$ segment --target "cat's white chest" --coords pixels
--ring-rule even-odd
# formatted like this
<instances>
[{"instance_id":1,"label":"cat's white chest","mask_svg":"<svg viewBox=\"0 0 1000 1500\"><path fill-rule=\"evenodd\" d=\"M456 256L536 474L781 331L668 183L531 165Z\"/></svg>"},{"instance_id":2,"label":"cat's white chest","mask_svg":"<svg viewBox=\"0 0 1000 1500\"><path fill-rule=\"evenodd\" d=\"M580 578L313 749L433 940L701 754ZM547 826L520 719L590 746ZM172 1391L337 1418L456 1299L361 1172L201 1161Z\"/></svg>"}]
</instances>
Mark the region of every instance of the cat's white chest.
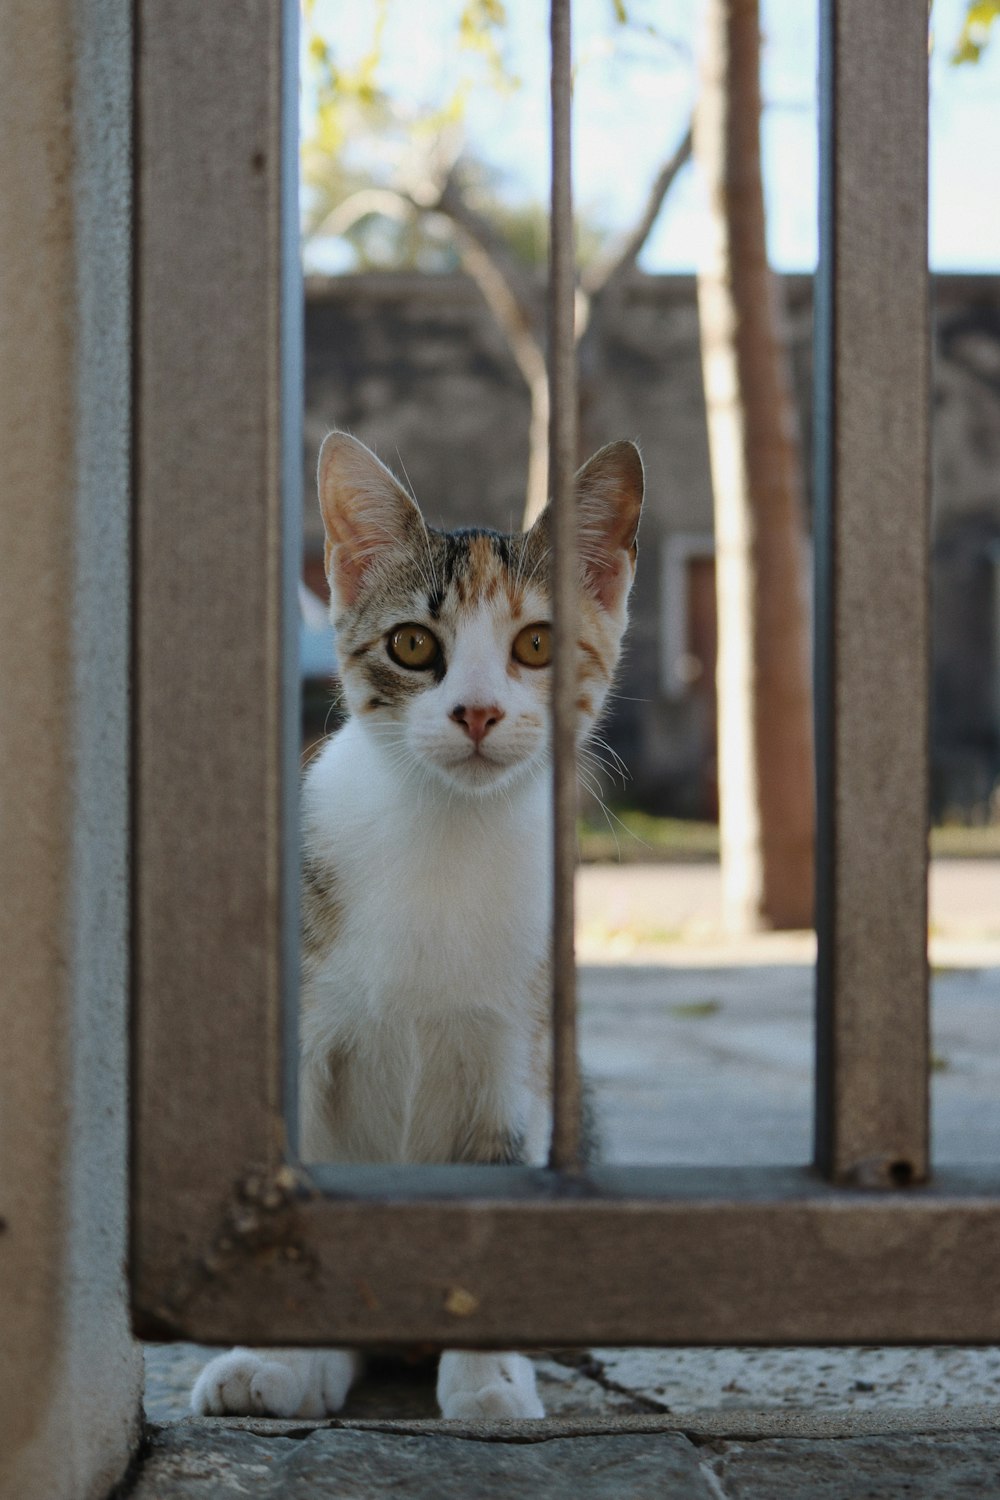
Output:
<instances>
[{"instance_id":1,"label":"cat's white chest","mask_svg":"<svg viewBox=\"0 0 1000 1500\"><path fill-rule=\"evenodd\" d=\"M358 733L350 724L331 745L310 780L307 811L311 843L324 854L335 872L341 919L337 941L317 975L317 996L358 1021L404 1017L411 1020L480 1011L513 1015L523 1007L525 993L545 956L550 912L548 808L544 785L536 784L523 793L486 800L426 796L413 800L385 774L385 768L359 755Z\"/></svg>"},{"instance_id":2,"label":"cat's white chest","mask_svg":"<svg viewBox=\"0 0 1000 1500\"><path fill-rule=\"evenodd\" d=\"M512 796L482 804L440 796L409 799L378 759L362 757L363 739L349 724L309 772L304 809L309 851L332 875L338 914L334 941L311 970L304 999L303 1061L307 1077L307 1128L308 1148L342 1161L498 1159L514 1139L538 1156L539 1048L540 980L549 941L549 839L546 788L533 788L527 801Z\"/></svg>"}]
</instances>

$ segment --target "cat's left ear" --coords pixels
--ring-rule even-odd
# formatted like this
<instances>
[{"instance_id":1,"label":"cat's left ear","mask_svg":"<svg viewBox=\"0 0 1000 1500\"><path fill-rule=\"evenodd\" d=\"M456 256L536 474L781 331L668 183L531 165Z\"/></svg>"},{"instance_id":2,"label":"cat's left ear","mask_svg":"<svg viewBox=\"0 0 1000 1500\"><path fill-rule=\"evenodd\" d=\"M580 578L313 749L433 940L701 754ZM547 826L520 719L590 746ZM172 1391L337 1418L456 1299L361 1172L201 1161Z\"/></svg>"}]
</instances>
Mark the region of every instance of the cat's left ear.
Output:
<instances>
[{"instance_id":1,"label":"cat's left ear","mask_svg":"<svg viewBox=\"0 0 1000 1500\"><path fill-rule=\"evenodd\" d=\"M603 447L582 466L574 480L578 509L578 542L586 583L606 610L615 612L623 608L634 576L637 553L637 533L644 490L644 472L638 449L631 441L619 441Z\"/></svg>"}]
</instances>

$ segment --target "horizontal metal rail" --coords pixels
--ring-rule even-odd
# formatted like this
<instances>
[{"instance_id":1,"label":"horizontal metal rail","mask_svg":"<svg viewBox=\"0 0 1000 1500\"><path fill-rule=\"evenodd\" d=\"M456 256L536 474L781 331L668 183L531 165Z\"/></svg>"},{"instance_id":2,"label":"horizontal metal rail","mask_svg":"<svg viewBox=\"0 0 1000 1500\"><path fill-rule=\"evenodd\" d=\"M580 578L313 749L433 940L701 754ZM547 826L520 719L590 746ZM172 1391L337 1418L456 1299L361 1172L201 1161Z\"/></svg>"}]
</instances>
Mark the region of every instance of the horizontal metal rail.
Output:
<instances>
[{"instance_id":1,"label":"horizontal metal rail","mask_svg":"<svg viewBox=\"0 0 1000 1500\"><path fill-rule=\"evenodd\" d=\"M999 1342L1000 1292L994 1268L1000 1221L1000 1175L947 1172L935 1185L904 1193L849 1190L825 1185L804 1169L607 1169L588 1174L586 1189L545 1170L449 1167L440 1169L324 1169L316 1173L315 1196L289 1178L248 1182L220 1219L217 1242L181 1276L162 1286L141 1327L149 1336L287 1343L428 1341L453 1345L832 1343ZM462 1199L441 1194L442 1173L453 1174ZM419 1197L422 1180L435 1195Z\"/></svg>"}]
</instances>

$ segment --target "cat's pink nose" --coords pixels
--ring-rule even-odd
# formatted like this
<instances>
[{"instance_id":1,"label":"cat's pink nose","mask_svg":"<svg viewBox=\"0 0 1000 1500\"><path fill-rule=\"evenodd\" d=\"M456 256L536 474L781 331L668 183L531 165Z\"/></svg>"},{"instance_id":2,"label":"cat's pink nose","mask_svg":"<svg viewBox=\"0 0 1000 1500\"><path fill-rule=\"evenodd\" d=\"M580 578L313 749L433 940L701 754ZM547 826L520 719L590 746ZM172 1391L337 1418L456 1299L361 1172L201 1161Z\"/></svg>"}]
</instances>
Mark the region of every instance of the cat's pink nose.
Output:
<instances>
[{"instance_id":1,"label":"cat's pink nose","mask_svg":"<svg viewBox=\"0 0 1000 1500\"><path fill-rule=\"evenodd\" d=\"M495 705L483 707L458 704L452 709L451 718L462 727L474 744L478 745L498 722L504 718L504 711Z\"/></svg>"}]
</instances>

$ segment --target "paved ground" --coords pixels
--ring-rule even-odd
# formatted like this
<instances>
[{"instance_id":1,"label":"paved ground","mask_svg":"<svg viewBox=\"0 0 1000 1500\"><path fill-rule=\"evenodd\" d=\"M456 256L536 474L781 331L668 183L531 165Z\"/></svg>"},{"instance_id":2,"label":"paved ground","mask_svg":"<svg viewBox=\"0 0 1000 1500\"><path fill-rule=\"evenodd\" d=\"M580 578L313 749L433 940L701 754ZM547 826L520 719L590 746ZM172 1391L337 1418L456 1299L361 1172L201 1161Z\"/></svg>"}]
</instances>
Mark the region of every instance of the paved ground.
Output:
<instances>
[{"instance_id":1,"label":"paved ground","mask_svg":"<svg viewBox=\"0 0 1000 1500\"><path fill-rule=\"evenodd\" d=\"M696 865L596 867L581 870L578 895L582 1056L597 1090L608 1160L708 1164L807 1161L810 1155L812 1111L814 936L810 933L768 934L737 942L722 937L718 867ZM1000 1157L1000 861L935 861L931 881L932 1039L932 1121L935 1157L940 1162L994 1162Z\"/></svg>"},{"instance_id":2,"label":"paved ground","mask_svg":"<svg viewBox=\"0 0 1000 1500\"><path fill-rule=\"evenodd\" d=\"M189 1346L149 1346L147 1358L151 1450L133 1493L136 1499L241 1495L288 1497L550 1495L782 1500L784 1496L867 1497L1000 1496L1000 1349L602 1350L538 1362L549 1422L472 1430L434 1421L431 1375L381 1366L350 1397L343 1424L231 1422L184 1419L191 1380L208 1352ZM584 869L580 876L581 1044L595 1086L609 1160L700 1164L806 1160L810 1151L812 940L808 934L769 936L734 945L719 937L718 872L712 865ZM937 1160L994 1161L1000 1153L1000 863L942 861L932 875L933 1036L932 1100Z\"/></svg>"}]
</instances>

